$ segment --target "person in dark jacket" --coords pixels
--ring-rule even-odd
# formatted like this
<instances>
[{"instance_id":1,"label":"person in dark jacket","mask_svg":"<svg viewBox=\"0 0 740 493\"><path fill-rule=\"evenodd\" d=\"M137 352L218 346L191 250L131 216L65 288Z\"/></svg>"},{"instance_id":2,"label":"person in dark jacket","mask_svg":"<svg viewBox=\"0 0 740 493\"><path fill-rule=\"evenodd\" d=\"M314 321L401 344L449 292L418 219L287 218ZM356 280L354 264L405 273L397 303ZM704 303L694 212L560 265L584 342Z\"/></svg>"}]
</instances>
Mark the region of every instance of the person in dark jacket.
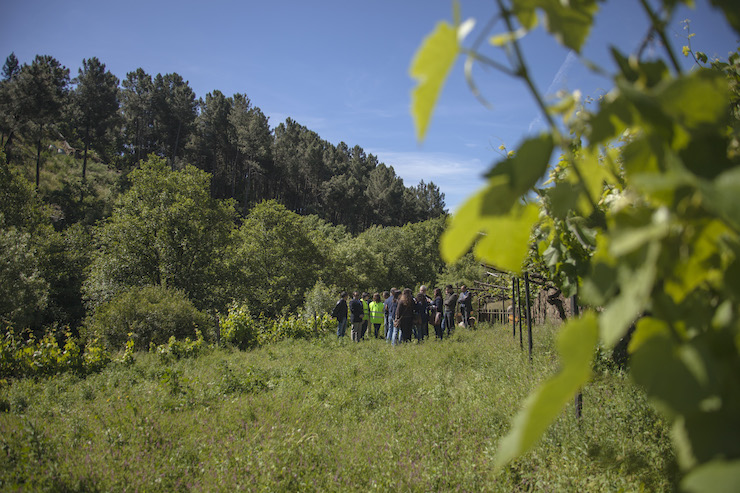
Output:
<instances>
[{"instance_id":1,"label":"person in dark jacket","mask_svg":"<svg viewBox=\"0 0 740 493\"><path fill-rule=\"evenodd\" d=\"M460 286L461 292L458 298L458 301L462 317L463 323L465 328L470 328L470 319L472 315L472 293L468 291L467 286L464 284Z\"/></svg>"},{"instance_id":2,"label":"person in dark jacket","mask_svg":"<svg viewBox=\"0 0 740 493\"><path fill-rule=\"evenodd\" d=\"M424 293L421 290L416 297L416 312L415 316L416 332L416 336L419 341L423 341L428 335L429 314L430 308L430 304Z\"/></svg>"},{"instance_id":3,"label":"person in dark jacket","mask_svg":"<svg viewBox=\"0 0 740 493\"><path fill-rule=\"evenodd\" d=\"M444 302L443 331L446 329L448 337L454 332L455 324L455 310L459 295L455 294L453 286L450 284L445 287L446 295Z\"/></svg>"},{"instance_id":4,"label":"person in dark jacket","mask_svg":"<svg viewBox=\"0 0 740 493\"><path fill-rule=\"evenodd\" d=\"M347 324L348 310L347 299L348 295L345 291L340 294L340 298L336 304L332 312L332 317L337 319L338 323L337 334L337 338L344 337L346 330Z\"/></svg>"},{"instance_id":5,"label":"person in dark jacket","mask_svg":"<svg viewBox=\"0 0 740 493\"><path fill-rule=\"evenodd\" d=\"M433 322L434 327L436 336L439 340L442 340L444 332L442 323L443 321L444 306L442 294L442 290L437 287L434 291L434 298L433 302L434 310L434 314L435 318Z\"/></svg>"},{"instance_id":6,"label":"person in dark jacket","mask_svg":"<svg viewBox=\"0 0 740 493\"><path fill-rule=\"evenodd\" d=\"M358 291L353 292L353 299L349 302L350 322L352 325L351 333L353 342L359 342L363 323L364 311L364 307Z\"/></svg>"},{"instance_id":7,"label":"person in dark jacket","mask_svg":"<svg viewBox=\"0 0 740 493\"><path fill-rule=\"evenodd\" d=\"M391 312L391 306L393 302L394 298L395 288L391 288L391 291L385 291L383 295L385 299L384 300L385 332L385 339L390 342L392 337L393 329L393 315Z\"/></svg>"},{"instance_id":8,"label":"person in dark jacket","mask_svg":"<svg viewBox=\"0 0 740 493\"><path fill-rule=\"evenodd\" d=\"M400 328L401 336L401 342L410 342L411 338L415 308L415 301L411 289L407 288L403 290L403 291L399 299L395 315L396 325Z\"/></svg>"}]
</instances>

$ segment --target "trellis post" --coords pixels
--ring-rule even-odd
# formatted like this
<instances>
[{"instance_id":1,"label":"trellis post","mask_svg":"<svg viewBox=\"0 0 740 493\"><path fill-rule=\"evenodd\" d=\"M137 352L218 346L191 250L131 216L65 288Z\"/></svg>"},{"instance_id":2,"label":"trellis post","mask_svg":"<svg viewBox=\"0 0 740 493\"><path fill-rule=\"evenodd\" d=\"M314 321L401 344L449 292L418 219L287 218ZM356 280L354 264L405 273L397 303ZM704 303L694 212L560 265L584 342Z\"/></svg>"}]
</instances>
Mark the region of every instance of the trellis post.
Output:
<instances>
[{"instance_id":1,"label":"trellis post","mask_svg":"<svg viewBox=\"0 0 740 493\"><path fill-rule=\"evenodd\" d=\"M512 275L512 296L511 300L512 318L512 325L513 334L514 341L516 338L516 290L515 286L516 282L516 277Z\"/></svg>"},{"instance_id":2,"label":"trellis post","mask_svg":"<svg viewBox=\"0 0 740 493\"><path fill-rule=\"evenodd\" d=\"M575 416L579 421L582 417L583 395L580 389L575 397ZM571 298L571 317L574 318L579 316L579 309L577 299L577 295L574 294Z\"/></svg>"},{"instance_id":3,"label":"trellis post","mask_svg":"<svg viewBox=\"0 0 740 493\"><path fill-rule=\"evenodd\" d=\"M530 363L532 360L533 345L532 334L532 325L530 303L530 297L529 276L527 271L524 275L525 285L525 290L526 312L528 332L528 345Z\"/></svg>"}]
</instances>

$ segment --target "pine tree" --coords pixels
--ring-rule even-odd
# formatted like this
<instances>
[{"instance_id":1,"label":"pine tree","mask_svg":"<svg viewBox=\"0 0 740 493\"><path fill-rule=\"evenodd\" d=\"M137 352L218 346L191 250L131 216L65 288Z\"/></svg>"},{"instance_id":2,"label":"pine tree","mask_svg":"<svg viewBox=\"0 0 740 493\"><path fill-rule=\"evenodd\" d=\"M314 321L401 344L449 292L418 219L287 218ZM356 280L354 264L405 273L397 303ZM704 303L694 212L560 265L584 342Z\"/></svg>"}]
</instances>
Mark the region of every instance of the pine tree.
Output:
<instances>
[{"instance_id":1,"label":"pine tree","mask_svg":"<svg viewBox=\"0 0 740 493\"><path fill-rule=\"evenodd\" d=\"M82 178L85 179L88 155L88 150L92 148L101 153L109 141L109 132L115 125L118 119L119 106L118 89L119 79L109 71L105 71L105 65L94 57L83 61L83 65L74 81L77 85L72 95L73 118L84 142L84 152L82 172Z\"/></svg>"}]
</instances>

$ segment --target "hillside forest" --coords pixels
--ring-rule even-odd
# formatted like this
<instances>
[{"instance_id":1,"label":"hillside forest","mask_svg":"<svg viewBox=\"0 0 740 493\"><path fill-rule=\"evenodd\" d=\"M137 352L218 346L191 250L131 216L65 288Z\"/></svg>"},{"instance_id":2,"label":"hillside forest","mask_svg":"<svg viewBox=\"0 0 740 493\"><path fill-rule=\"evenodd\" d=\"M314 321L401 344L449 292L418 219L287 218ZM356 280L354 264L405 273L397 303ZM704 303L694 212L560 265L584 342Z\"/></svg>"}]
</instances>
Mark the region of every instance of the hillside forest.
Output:
<instances>
[{"instance_id":1,"label":"hillside forest","mask_svg":"<svg viewBox=\"0 0 740 493\"><path fill-rule=\"evenodd\" d=\"M75 77L52 56L38 56L23 65L11 52L3 65L0 87L0 318L17 330L53 328L75 332L103 305L146 286L157 286L168 300L178 296L202 313L221 313L236 299L256 315L276 316L304 307L306 299L320 300L322 311L342 289L381 290L423 282L434 284L452 275L451 270L467 270L476 278L473 257L447 268L439 255L439 240L446 217L444 195L433 182L406 187L394 170L357 145L332 144L290 118L272 129L262 111L243 93L228 97L216 90L199 99L180 74L150 75L138 68L120 82L98 58L84 59Z\"/></svg>"}]
</instances>

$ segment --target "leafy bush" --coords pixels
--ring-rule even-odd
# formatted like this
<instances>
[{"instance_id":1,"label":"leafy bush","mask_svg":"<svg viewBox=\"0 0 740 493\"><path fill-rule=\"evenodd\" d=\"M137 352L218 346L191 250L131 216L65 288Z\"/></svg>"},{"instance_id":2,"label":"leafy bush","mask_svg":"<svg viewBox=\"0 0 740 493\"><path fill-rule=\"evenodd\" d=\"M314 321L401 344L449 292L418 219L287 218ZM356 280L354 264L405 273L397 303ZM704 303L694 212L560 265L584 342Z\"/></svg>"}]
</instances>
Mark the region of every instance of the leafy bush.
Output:
<instances>
[{"instance_id":1,"label":"leafy bush","mask_svg":"<svg viewBox=\"0 0 740 493\"><path fill-rule=\"evenodd\" d=\"M257 346L257 321L251 314L246 305L234 303L229 309L227 318L221 322L221 340L226 344L232 345L242 350L252 348Z\"/></svg>"},{"instance_id":2,"label":"leafy bush","mask_svg":"<svg viewBox=\"0 0 740 493\"><path fill-rule=\"evenodd\" d=\"M167 343L170 338L181 339L188 337L195 337L198 329L204 330L210 326L210 320L207 314L196 309L182 291L158 286L148 286L141 288L131 288L123 292L112 300L99 306L87 322L86 334L101 337L109 349L121 349L130 336L137 350L147 350L151 343L158 345Z\"/></svg>"},{"instance_id":3,"label":"leafy bush","mask_svg":"<svg viewBox=\"0 0 740 493\"><path fill-rule=\"evenodd\" d=\"M263 316L253 317L246 305L234 303L229 309L227 317L221 322L222 332L222 339L224 343L232 345L242 350L257 347L287 339L309 339L323 335L333 330L335 321L327 314L310 318L305 318L301 315L282 316L275 319L270 319Z\"/></svg>"},{"instance_id":4,"label":"leafy bush","mask_svg":"<svg viewBox=\"0 0 740 493\"><path fill-rule=\"evenodd\" d=\"M327 286L322 280L318 280L312 289L305 294L305 300L303 313L306 318L313 318L330 312L336 302L337 296L340 290Z\"/></svg>"},{"instance_id":5,"label":"leafy bush","mask_svg":"<svg viewBox=\"0 0 740 493\"><path fill-rule=\"evenodd\" d=\"M109 353L103 349L98 340L94 339L84 346L80 346L80 341L67 332L64 346L60 347L55 334L49 330L39 341L32 334L26 339L20 336L16 335L12 327L8 327L0 343L0 379L44 376L48 376L66 372L71 372L81 375L85 375L102 370L111 360Z\"/></svg>"},{"instance_id":6,"label":"leafy bush","mask_svg":"<svg viewBox=\"0 0 740 493\"><path fill-rule=\"evenodd\" d=\"M172 335L167 343L156 346L152 343L150 347L150 351L155 352L165 361L181 359L182 358L195 357L201 354L207 347L201 331L196 329L196 337L193 341L189 336L182 340L178 340Z\"/></svg>"}]
</instances>

